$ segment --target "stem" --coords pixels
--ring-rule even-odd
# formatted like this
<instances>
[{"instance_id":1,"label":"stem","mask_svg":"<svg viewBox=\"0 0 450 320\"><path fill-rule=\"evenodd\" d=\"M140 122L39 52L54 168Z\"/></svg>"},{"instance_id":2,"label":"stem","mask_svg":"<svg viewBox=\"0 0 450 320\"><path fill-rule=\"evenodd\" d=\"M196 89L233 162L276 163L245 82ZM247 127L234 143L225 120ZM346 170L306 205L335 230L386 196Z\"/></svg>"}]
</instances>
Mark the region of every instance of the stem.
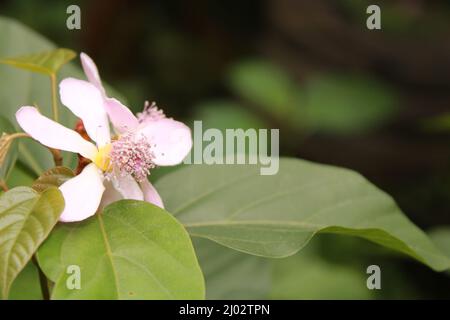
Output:
<instances>
[{"instance_id":1,"label":"stem","mask_svg":"<svg viewBox=\"0 0 450 320\"><path fill-rule=\"evenodd\" d=\"M0 180L0 188L5 192L7 192L9 189L5 181L4 180Z\"/></svg>"},{"instance_id":2,"label":"stem","mask_svg":"<svg viewBox=\"0 0 450 320\"><path fill-rule=\"evenodd\" d=\"M26 137L30 137L27 133L21 132L17 133L11 134L9 136L10 139L22 138Z\"/></svg>"},{"instance_id":3,"label":"stem","mask_svg":"<svg viewBox=\"0 0 450 320\"><path fill-rule=\"evenodd\" d=\"M56 75L57 74L53 73L50 75L51 81L52 100L52 103L53 117L56 122L58 122L59 115L58 114L57 94L56 89Z\"/></svg>"},{"instance_id":4,"label":"stem","mask_svg":"<svg viewBox=\"0 0 450 320\"><path fill-rule=\"evenodd\" d=\"M48 148L51 153L52 154L55 165L56 166L62 166L63 160L63 158L60 150L51 148ZM13 134L7 135L8 139L13 140L17 138L30 138L31 136L26 133L20 132L19 133L15 133ZM4 188L0 180L0 188Z\"/></svg>"},{"instance_id":5,"label":"stem","mask_svg":"<svg viewBox=\"0 0 450 320\"><path fill-rule=\"evenodd\" d=\"M55 166L62 166L63 160L61 153L61 151L57 149L49 148L49 149L53 156L53 161L54 159Z\"/></svg>"},{"instance_id":6,"label":"stem","mask_svg":"<svg viewBox=\"0 0 450 320\"><path fill-rule=\"evenodd\" d=\"M56 122L58 122L59 118L58 110L57 95L56 88L57 84L57 80L55 72L50 75L51 80L52 102L53 117ZM55 166L61 166L63 161L62 155L60 150L49 148L53 156Z\"/></svg>"},{"instance_id":7,"label":"stem","mask_svg":"<svg viewBox=\"0 0 450 320\"><path fill-rule=\"evenodd\" d=\"M52 154L54 160L55 166L61 166L63 162L63 157L62 159L61 151L57 149L49 148L48 148ZM8 138L12 140L18 138L30 138L31 136L26 133L20 132L18 133L10 134ZM0 183L0 187L4 187L1 185Z\"/></svg>"},{"instance_id":8,"label":"stem","mask_svg":"<svg viewBox=\"0 0 450 320\"><path fill-rule=\"evenodd\" d=\"M36 266L38 270L39 276L40 285L41 289L42 297L43 295L44 300L50 300L50 295L48 286L48 282L46 277L42 271L38 263L35 255L33 255L32 260L33 262Z\"/></svg>"}]
</instances>

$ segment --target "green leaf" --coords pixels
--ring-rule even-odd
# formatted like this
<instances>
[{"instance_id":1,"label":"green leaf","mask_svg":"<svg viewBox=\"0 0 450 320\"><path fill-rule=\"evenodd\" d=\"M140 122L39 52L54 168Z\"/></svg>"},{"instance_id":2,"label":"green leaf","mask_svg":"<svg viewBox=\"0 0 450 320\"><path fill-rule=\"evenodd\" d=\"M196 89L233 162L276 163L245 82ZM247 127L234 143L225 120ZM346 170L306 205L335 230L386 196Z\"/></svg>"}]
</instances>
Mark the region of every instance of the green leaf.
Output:
<instances>
[{"instance_id":1,"label":"green leaf","mask_svg":"<svg viewBox=\"0 0 450 320\"><path fill-rule=\"evenodd\" d=\"M219 245L209 240L197 238L193 241L196 253L205 276L206 288L206 295L207 299L219 299L223 300L234 299L267 299L270 290L271 282L271 275L270 260L265 258L258 257L241 253Z\"/></svg>"},{"instance_id":2,"label":"green leaf","mask_svg":"<svg viewBox=\"0 0 450 320\"><path fill-rule=\"evenodd\" d=\"M0 63L7 64L19 68L35 72L49 75L56 74L61 67L76 57L76 53L70 49L66 49L60 48L60 49L21 56L8 58L0 59Z\"/></svg>"},{"instance_id":3,"label":"green leaf","mask_svg":"<svg viewBox=\"0 0 450 320\"><path fill-rule=\"evenodd\" d=\"M444 256L433 244L423 232L404 216L391 197L374 186L358 174L349 170L295 159L280 159L279 173L271 176L261 176L259 166L244 165L222 166L194 165L186 167L164 176L156 182L156 186L163 198L166 208L176 216L185 226L191 235L210 239L228 247L251 254L270 257L285 257L295 253L305 246L316 233L321 232L358 236L406 254L426 264L436 270L443 270L450 267L450 259Z\"/></svg>"},{"instance_id":4,"label":"green leaf","mask_svg":"<svg viewBox=\"0 0 450 320\"><path fill-rule=\"evenodd\" d=\"M19 162L18 162L14 168L13 168L9 177L7 181L7 184L10 189L15 187L24 186L29 186L31 187L37 177L36 176L33 171L29 170L29 169Z\"/></svg>"},{"instance_id":5,"label":"green leaf","mask_svg":"<svg viewBox=\"0 0 450 320\"><path fill-rule=\"evenodd\" d=\"M57 221L64 207L64 201L59 190L55 188L49 189L41 194L28 187L19 187L10 190L0 196L0 292L3 299L7 299L11 284L18 274L23 269L37 249L53 228Z\"/></svg>"},{"instance_id":6,"label":"green leaf","mask_svg":"<svg viewBox=\"0 0 450 320\"><path fill-rule=\"evenodd\" d=\"M450 258L450 227L448 226L440 226L442 227L437 227L428 233L431 238L436 245Z\"/></svg>"},{"instance_id":7,"label":"green leaf","mask_svg":"<svg viewBox=\"0 0 450 320\"><path fill-rule=\"evenodd\" d=\"M314 242L300 253L285 259L272 260L273 268L273 286L270 295L270 299L369 299L374 298L374 292L367 289L366 285L367 275L363 267L358 269L350 266L342 265L328 261L315 252Z\"/></svg>"},{"instance_id":8,"label":"green leaf","mask_svg":"<svg viewBox=\"0 0 450 320\"><path fill-rule=\"evenodd\" d=\"M11 123L7 119L0 115L0 180L6 181L8 178L16 162L18 153L18 142L9 138L8 134L14 133L15 129Z\"/></svg>"},{"instance_id":9,"label":"green leaf","mask_svg":"<svg viewBox=\"0 0 450 320\"><path fill-rule=\"evenodd\" d=\"M38 269L34 263L30 261L19 274L14 281L11 287L9 295L9 300L42 300L43 298L41 289L40 285Z\"/></svg>"},{"instance_id":10,"label":"green leaf","mask_svg":"<svg viewBox=\"0 0 450 320\"><path fill-rule=\"evenodd\" d=\"M43 271L55 284L52 294L52 299L204 299L204 281L189 236L182 226L167 212L146 202L127 200L123 200L106 207L103 212L79 223L60 224L39 249L38 260ZM79 266L81 271L81 289L70 290L65 284L71 274L65 273L70 265Z\"/></svg>"},{"instance_id":11,"label":"green leaf","mask_svg":"<svg viewBox=\"0 0 450 320\"><path fill-rule=\"evenodd\" d=\"M272 259L272 287L270 299L416 299L425 298L420 294L414 279L414 275L405 274L404 262L400 261L395 261L390 253L382 247L378 247L374 244L355 237L343 237L333 234L322 234L313 239L309 245L300 252L295 255L285 259ZM382 290L368 290L367 285L367 267L374 264L378 265L382 273Z\"/></svg>"},{"instance_id":12,"label":"green leaf","mask_svg":"<svg viewBox=\"0 0 450 320\"><path fill-rule=\"evenodd\" d=\"M58 187L65 182L75 176L74 172L70 169L66 167L56 167L50 169L46 171L33 183L32 188L39 192L42 192L47 189L53 187Z\"/></svg>"}]
</instances>

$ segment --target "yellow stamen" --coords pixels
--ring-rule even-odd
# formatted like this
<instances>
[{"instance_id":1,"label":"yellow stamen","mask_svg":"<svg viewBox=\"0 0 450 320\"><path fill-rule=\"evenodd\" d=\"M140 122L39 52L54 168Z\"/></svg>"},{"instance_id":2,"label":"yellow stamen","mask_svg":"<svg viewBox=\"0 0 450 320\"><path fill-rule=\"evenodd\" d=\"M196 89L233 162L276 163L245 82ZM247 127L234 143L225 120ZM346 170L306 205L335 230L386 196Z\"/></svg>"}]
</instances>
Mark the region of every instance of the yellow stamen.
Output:
<instances>
[{"instance_id":1,"label":"yellow stamen","mask_svg":"<svg viewBox=\"0 0 450 320\"><path fill-rule=\"evenodd\" d=\"M99 148L98 152L95 157L94 162L98 168L99 168L103 171L109 171L111 168L110 153L112 148L112 144L108 144L104 146Z\"/></svg>"}]
</instances>

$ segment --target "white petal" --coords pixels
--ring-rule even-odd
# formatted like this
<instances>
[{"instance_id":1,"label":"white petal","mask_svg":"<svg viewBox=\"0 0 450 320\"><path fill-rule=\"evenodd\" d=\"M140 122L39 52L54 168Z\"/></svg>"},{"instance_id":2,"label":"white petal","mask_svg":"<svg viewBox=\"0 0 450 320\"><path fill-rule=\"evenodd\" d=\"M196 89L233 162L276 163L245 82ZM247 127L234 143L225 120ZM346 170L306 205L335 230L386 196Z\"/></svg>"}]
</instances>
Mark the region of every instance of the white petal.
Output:
<instances>
[{"instance_id":1,"label":"white petal","mask_svg":"<svg viewBox=\"0 0 450 320\"><path fill-rule=\"evenodd\" d=\"M156 205L164 209L163 201L162 200L159 194L152 184L147 180L145 180L140 183L144 196L144 200L151 203Z\"/></svg>"},{"instance_id":2,"label":"white petal","mask_svg":"<svg viewBox=\"0 0 450 320\"><path fill-rule=\"evenodd\" d=\"M60 221L67 222L81 221L95 214L98 208L104 191L103 178L96 166L91 163L77 176L69 180L60 186L59 188L64 197L65 203L64 211L60 217Z\"/></svg>"},{"instance_id":3,"label":"white petal","mask_svg":"<svg viewBox=\"0 0 450 320\"><path fill-rule=\"evenodd\" d=\"M111 182L112 181L104 181L105 190L99 207L100 210L112 203L120 200L124 197L116 190Z\"/></svg>"},{"instance_id":4,"label":"white petal","mask_svg":"<svg viewBox=\"0 0 450 320\"><path fill-rule=\"evenodd\" d=\"M113 178L113 184L117 191L122 195L124 199L143 200L144 200L143 192L142 191L138 184L132 176L128 175L123 176L119 175L118 175Z\"/></svg>"},{"instance_id":5,"label":"white petal","mask_svg":"<svg viewBox=\"0 0 450 320\"><path fill-rule=\"evenodd\" d=\"M131 111L119 101L113 98L107 98L105 102L105 108L108 114L109 118L115 129L119 134L123 133L127 131L135 129L139 123L137 119Z\"/></svg>"},{"instance_id":6,"label":"white petal","mask_svg":"<svg viewBox=\"0 0 450 320\"><path fill-rule=\"evenodd\" d=\"M103 86L101 80L97 67L92 59L86 54L82 52L80 56L81 61L84 72L90 83L91 83L96 87L99 89L103 96L105 96L105 91Z\"/></svg>"},{"instance_id":7,"label":"white petal","mask_svg":"<svg viewBox=\"0 0 450 320\"><path fill-rule=\"evenodd\" d=\"M83 138L75 131L67 128L52 120L40 114L36 108L28 106L24 106L16 112L16 118L21 128L33 138L48 147L52 148L81 154L84 157L93 160L97 152L97 148L94 145Z\"/></svg>"},{"instance_id":8,"label":"white petal","mask_svg":"<svg viewBox=\"0 0 450 320\"><path fill-rule=\"evenodd\" d=\"M62 103L66 106L77 116L83 121L87 133L92 140L96 141L98 146L102 146L110 142L110 134L108 120L106 112L104 108L104 100L101 92L92 84L86 81L71 78L67 78L60 82L60 95Z\"/></svg>"},{"instance_id":9,"label":"white petal","mask_svg":"<svg viewBox=\"0 0 450 320\"><path fill-rule=\"evenodd\" d=\"M155 121L149 121L138 131L146 136L152 148L152 151L155 157L154 161L156 165L165 166L180 164L192 148L192 140L190 128L183 123L167 118L166 118Z\"/></svg>"}]
</instances>

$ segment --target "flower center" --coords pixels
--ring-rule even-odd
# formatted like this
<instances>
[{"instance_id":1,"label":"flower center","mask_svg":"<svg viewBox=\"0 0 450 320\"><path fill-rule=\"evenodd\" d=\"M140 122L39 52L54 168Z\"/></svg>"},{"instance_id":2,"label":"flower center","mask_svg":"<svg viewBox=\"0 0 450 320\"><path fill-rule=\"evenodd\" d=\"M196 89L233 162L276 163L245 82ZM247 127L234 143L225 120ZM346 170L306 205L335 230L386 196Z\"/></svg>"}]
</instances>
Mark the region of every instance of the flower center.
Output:
<instances>
[{"instance_id":1,"label":"flower center","mask_svg":"<svg viewBox=\"0 0 450 320\"><path fill-rule=\"evenodd\" d=\"M103 171L106 172L111 170L111 162L110 155L112 147L111 143L101 147L100 147L95 157L94 162L98 168L99 168Z\"/></svg>"},{"instance_id":2,"label":"flower center","mask_svg":"<svg viewBox=\"0 0 450 320\"><path fill-rule=\"evenodd\" d=\"M132 133L127 133L112 143L112 148L110 155L111 162L114 168L119 170L120 174L125 175L131 175L139 182L145 180L149 174L151 169L155 167L153 160L154 156L151 150L151 145L144 136L139 136Z\"/></svg>"}]
</instances>

